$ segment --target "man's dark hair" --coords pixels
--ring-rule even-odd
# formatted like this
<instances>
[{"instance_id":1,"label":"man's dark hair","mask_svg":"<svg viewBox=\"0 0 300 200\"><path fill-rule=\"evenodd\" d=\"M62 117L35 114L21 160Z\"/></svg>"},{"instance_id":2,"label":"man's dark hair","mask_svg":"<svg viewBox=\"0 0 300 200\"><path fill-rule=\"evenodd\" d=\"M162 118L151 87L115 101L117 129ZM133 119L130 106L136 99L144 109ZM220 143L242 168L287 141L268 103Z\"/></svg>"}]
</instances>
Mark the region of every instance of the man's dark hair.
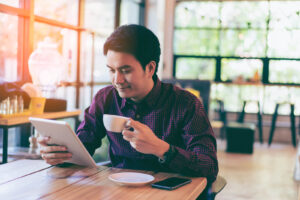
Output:
<instances>
[{"instance_id":1,"label":"man's dark hair","mask_svg":"<svg viewBox=\"0 0 300 200\"><path fill-rule=\"evenodd\" d=\"M132 55L139 61L142 66L144 71L147 64L152 61L156 61L156 67L154 77L156 74L160 58L160 53L161 53L159 40L154 33L145 27L140 25L136 25L132 24L133 25L124 25L117 28L107 39L104 45L103 49L104 55L107 55L108 50L111 50L119 52L128 53Z\"/></svg>"}]
</instances>

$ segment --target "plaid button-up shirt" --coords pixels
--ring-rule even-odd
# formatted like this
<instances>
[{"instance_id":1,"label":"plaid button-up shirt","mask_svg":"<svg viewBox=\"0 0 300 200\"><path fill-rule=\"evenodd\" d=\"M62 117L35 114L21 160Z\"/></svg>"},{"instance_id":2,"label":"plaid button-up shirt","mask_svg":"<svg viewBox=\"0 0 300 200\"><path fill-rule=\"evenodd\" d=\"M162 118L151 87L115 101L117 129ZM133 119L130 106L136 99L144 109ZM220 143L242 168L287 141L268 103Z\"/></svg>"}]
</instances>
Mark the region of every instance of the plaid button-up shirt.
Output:
<instances>
[{"instance_id":1,"label":"plaid button-up shirt","mask_svg":"<svg viewBox=\"0 0 300 200\"><path fill-rule=\"evenodd\" d=\"M101 140L106 134L110 142L109 151L110 158L114 167L125 168L172 172L181 173L185 175L206 177L210 183L216 178L218 171L218 163L216 155L216 141L209 121L206 115L202 104L196 96L174 85L163 83L157 79L153 88L147 96L138 104L129 99L121 98L116 90L113 86L106 87L98 91L89 107L85 111L84 118L77 131L77 135L91 154L94 154L96 148L101 147ZM107 131L104 127L103 122L103 114L111 114L129 117L142 123L150 127L157 137L172 145L177 149L177 153L167 165L161 164L156 156L148 154L141 153L132 148L128 141L123 139L122 134Z\"/></svg>"}]
</instances>

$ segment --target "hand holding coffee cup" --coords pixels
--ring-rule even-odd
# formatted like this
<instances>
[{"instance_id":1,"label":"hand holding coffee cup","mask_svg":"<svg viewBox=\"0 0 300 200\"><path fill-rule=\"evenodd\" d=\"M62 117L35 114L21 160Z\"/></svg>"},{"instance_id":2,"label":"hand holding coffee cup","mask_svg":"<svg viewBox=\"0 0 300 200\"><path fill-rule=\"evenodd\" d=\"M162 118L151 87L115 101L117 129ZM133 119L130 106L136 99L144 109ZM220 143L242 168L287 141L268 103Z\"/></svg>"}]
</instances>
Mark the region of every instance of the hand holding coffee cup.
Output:
<instances>
[{"instance_id":1,"label":"hand holding coffee cup","mask_svg":"<svg viewBox=\"0 0 300 200\"><path fill-rule=\"evenodd\" d=\"M117 132L121 133L123 129L127 128L126 127L126 124L129 119L128 117L120 116L116 115L104 114L103 117L103 121L105 128L109 131L113 132Z\"/></svg>"}]
</instances>

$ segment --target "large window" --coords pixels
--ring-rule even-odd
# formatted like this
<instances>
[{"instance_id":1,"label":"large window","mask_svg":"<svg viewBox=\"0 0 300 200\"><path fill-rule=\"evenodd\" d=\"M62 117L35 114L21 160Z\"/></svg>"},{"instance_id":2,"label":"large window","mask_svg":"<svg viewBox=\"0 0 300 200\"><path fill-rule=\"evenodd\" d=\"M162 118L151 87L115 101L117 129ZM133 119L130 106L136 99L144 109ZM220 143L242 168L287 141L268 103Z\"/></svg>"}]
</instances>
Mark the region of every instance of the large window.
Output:
<instances>
[{"instance_id":1,"label":"large window","mask_svg":"<svg viewBox=\"0 0 300 200\"><path fill-rule=\"evenodd\" d=\"M116 5L116 1L96 0L98 1L92 0L86 0L85 10L84 15L84 26L89 29L94 30L101 34L103 35L101 36L105 36L111 33L111 32L114 28L114 20L116 16L115 9Z\"/></svg>"},{"instance_id":2,"label":"large window","mask_svg":"<svg viewBox=\"0 0 300 200\"><path fill-rule=\"evenodd\" d=\"M43 73L44 80L51 82L54 80L51 75L60 76L62 79L55 90L55 94L49 93L43 93L51 97L67 100L67 110L78 108L82 111L89 106L93 97L98 90L110 84L105 61L102 50L104 42L111 32L118 26L123 23L131 23L142 24L143 20L144 0L53 0L0 0L0 81L14 82L21 86L25 83L31 81L31 76L29 72L28 61L30 54L43 45L43 42L48 41L51 45L62 56L64 61L60 66L62 70L59 72L51 68ZM27 145L28 138L21 136L21 129L10 129L8 147L12 146ZM84 112L79 116L82 120ZM0 130L0 137L4 134ZM48 57L49 61L54 58ZM3 144L0 139L0 146ZM21 143L18 141L22 139Z\"/></svg>"},{"instance_id":3,"label":"large window","mask_svg":"<svg viewBox=\"0 0 300 200\"><path fill-rule=\"evenodd\" d=\"M34 14L40 16L51 19L55 20L76 26L78 23L78 12L79 0L61 0L57 1L49 0L34 0Z\"/></svg>"},{"instance_id":4,"label":"large window","mask_svg":"<svg viewBox=\"0 0 300 200\"><path fill-rule=\"evenodd\" d=\"M0 68L0 79L2 79L5 81L16 81L21 77L18 77L17 63L18 45L18 21L19 21L17 16L13 16L6 14L0 13ZM8 20L11 23L7 24Z\"/></svg>"},{"instance_id":5,"label":"large window","mask_svg":"<svg viewBox=\"0 0 300 200\"><path fill-rule=\"evenodd\" d=\"M80 108L82 110L90 104L92 98L99 88L109 84L109 78L102 50L105 40L114 29L121 24L129 23L142 24L144 19L144 0L113 0L109 1L105 0L62 0L58 1L46 0L0 0L0 76L0 80L12 82L17 82L20 86L26 82L31 81L28 66L28 59L30 54L38 48L39 44L47 38L55 45L57 50L64 60L63 68L62 79L53 97L58 98L62 98L67 100L68 109ZM49 74L56 73L48 71Z\"/></svg>"},{"instance_id":6,"label":"large window","mask_svg":"<svg viewBox=\"0 0 300 200\"><path fill-rule=\"evenodd\" d=\"M182 1L178 1L176 5L175 16L174 39L174 61L173 74L175 78L196 79L203 79L215 81L218 85L213 86L212 97L225 100L227 110L240 112L243 100L257 100L270 103L264 105L264 113L273 113L275 103L279 101L277 97L273 92L279 90L274 86L279 85L291 86L300 84L300 1ZM298 93L299 88L295 88L279 87L284 93L286 90L289 95L294 97L286 100L294 103L300 101L300 97L291 94ZM249 112L256 112L256 107L250 107L245 110ZM269 85L269 87L262 88L259 84ZM282 109L281 113L286 114L287 110ZM296 108L296 113L300 113L300 109ZM252 86L244 85L250 82ZM239 86L234 83L244 83Z\"/></svg>"},{"instance_id":7,"label":"large window","mask_svg":"<svg viewBox=\"0 0 300 200\"><path fill-rule=\"evenodd\" d=\"M0 0L0 4L5 4L10 6L19 7L19 0Z\"/></svg>"}]
</instances>

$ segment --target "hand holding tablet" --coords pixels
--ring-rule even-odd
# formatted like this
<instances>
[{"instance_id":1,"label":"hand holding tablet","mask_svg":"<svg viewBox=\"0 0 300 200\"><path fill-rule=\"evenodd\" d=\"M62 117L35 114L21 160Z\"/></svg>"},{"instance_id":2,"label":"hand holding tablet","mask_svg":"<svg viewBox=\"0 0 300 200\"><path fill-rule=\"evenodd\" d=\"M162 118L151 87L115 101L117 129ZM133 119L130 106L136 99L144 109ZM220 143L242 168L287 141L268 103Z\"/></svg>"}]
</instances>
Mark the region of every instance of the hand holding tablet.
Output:
<instances>
[{"instance_id":1,"label":"hand holding tablet","mask_svg":"<svg viewBox=\"0 0 300 200\"><path fill-rule=\"evenodd\" d=\"M62 163L67 162L71 159L72 155L72 154L67 151L67 147L54 144L50 144L51 142L51 138L49 137L45 137L40 135L38 138L38 142L40 145L40 152L41 156L48 164L53 165L61 164Z\"/></svg>"},{"instance_id":2,"label":"hand holding tablet","mask_svg":"<svg viewBox=\"0 0 300 200\"><path fill-rule=\"evenodd\" d=\"M42 137L39 138L39 142L42 146L43 159L44 159L52 165L67 162L90 167L97 167L95 162L79 139L69 125L69 124L63 121L50 120L37 118L29 118L29 119L33 125L37 130Z\"/></svg>"},{"instance_id":3,"label":"hand holding tablet","mask_svg":"<svg viewBox=\"0 0 300 200\"><path fill-rule=\"evenodd\" d=\"M50 120L38 118L32 118L28 118L40 134L40 137L38 138L38 142L41 146L41 153L42 157L48 164L55 165L66 162L72 163L85 166L94 167L98 167L94 161L85 148L79 139L71 128L68 123L62 121ZM104 114L103 119L104 125L107 130L114 132L120 132L124 129L129 118L121 116L112 115Z\"/></svg>"}]
</instances>

